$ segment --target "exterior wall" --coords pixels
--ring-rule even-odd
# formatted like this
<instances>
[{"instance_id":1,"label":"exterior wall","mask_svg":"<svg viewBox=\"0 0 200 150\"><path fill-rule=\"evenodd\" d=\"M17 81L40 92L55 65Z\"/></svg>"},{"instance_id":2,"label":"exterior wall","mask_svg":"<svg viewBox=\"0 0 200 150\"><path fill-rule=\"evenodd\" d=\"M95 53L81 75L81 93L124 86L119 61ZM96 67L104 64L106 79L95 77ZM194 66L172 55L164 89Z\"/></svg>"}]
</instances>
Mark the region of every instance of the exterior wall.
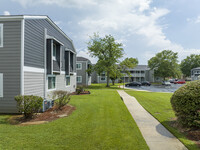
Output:
<instances>
[{"instance_id":1,"label":"exterior wall","mask_svg":"<svg viewBox=\"0 0 200 150\"><path fill-rule=\"evenodd\" d=\"M64 44L64 48L70 49L73 51L75 51L72 45L71 41L70 41L56 29L48 21L44 19L25 19L25 34L24 57L24 65L27 66L40 68L44 68L44 38L45 28L47 29L47 33L48 35L53 37L60 41ZM64 72L65 68L63 67L61 67ZM63 57L61 61L63 61L64 58Z\"/></svg>"},{"instance_id":2,"label":"exterior wall","mask_svg":"<svg viewBox=\"0 0 200 150\"><path fill-rule=\"evenodd\" d=\"M87 67L86 69L87 65L86 66L87 63L83 61L78 61L75 63L81 63L82 65L82 69L80 70L77 69L76 72L77 70L77 76L82 76L82 83L77 83L77 85L87 85L86 79L87 81L86 77L87 79L86 73L87 75L86 71Z\"/></svg>"},{"instance_id":3,"label":"exterior wall","mask_svg":"<svg viewBox=\"0 0 200 150\"><path fill-rule=\"evenodd\" d=\"M192 81L197 80L199 80L200 73L200 69L195 69L195 68L191 70L191 75Z\"/></svg>"},{"instance_id":4,"label":"exterior wall","mask_svg":"<svg viewBox=\"0 0 200 150\"><path fill-rule=\"evenodd\" d=\"M3 24L3 47L0 47L0 73L3 73L3 98L0 98L0 113L16 113L17 111L16 107L16 103L14 99L14 96L19 95L21 90L20 89L20 83L21 55L21 21L0 21L0 24Z\"/></svg>"},{"instance_id":5,"label":"exterior wall","mask_svg":"<svg viewBox=\"0 0 200 150\"><path fill-rule=\"evenodd\" d=\"M47 98L51 99L52 97L52 91L58 90L62 90L69 91L71 94L71 92L75 92L76 86L76 75L71 75L70 78L70 86L66 86L66 75L64 74L60 74L62 75L56 75L56 89L52 90L48 90L47 93ZM46 86L48 87L48 79L46 82Z\"/></svg>"},{"instance_id":6,"label":"exterior wall","mask_svg":"<svg viewBox=\"0 0 200 150\"><path fill-rule=\"evenodd\" d=\"M51 24L45 19L25 19L25 32L24 37L25 35L24 44L25 42L24 49L24 66L26 67L30 67L38 69L45 69L45 46L47 50L50 47L46 47L45 42L46 44L45 33L45 28L47 32L46 34L47 38L53 38L63 44L60 49L57 60L58 60L60 64L60 58L61 60L61 64L59 65L57 61L53 61L53 71L61 72L60 71L60 67L62 72L64 72L64 74L56 74L56 89L53 90L66 90L70 92L74 92L76 88L76 79L75 75L71 75L70 81L71 85L67 87L65 86L66 82L65 73L65 49L71 50L75 52L75 50L72 44L73 43L62 34ZM25 89L25 93L36 95L44 97L51 98L52 97L48 95L51 93L48 89L48 75L33 73L34 74L29 74L30 77L25 76L25 82L24 80ZM73 63L75 68L76 64L75 66L76 61L75 60L76 56L74 55ZM34 88L40 86L38 90L34 90ZM33 85L29 85L30 82ZM46 87L44 87L45 85L44 84L46 83ZM69 61L69 59L66 60L67 61ZM46 81L45 80L46 77Z\"/></svg>"},{"instance_id":7,"label":"exterior wall","mask_svg":"<svg viewBox=\"0 0 200 150\"><path fill-rule=\"evenodd\" d=\"M39 96L44 97L44 73L28 72L24 72L24 95L35 95Z\"/></svg>"}]
</instances>

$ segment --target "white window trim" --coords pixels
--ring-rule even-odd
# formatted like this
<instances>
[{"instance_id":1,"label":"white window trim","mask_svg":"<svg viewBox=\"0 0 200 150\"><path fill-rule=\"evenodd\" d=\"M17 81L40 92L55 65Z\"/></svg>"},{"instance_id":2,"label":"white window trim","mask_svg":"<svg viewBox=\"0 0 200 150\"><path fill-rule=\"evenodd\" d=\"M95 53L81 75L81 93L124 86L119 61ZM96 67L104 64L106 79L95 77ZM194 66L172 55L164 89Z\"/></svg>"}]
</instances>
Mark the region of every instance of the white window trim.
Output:
<instances>
[{"instance_id":1,"label":"white window trim","mask_svg":"<svg viewBox=\"0 0 200 150\"><path fill-rule=\"evenodd\" d=\"M82 70L82 63L76 63L76 70ZM80 64L80 68L77 68L77 64Z\"/></svg>"},{"instance_id":2,"label":"white window trim","mask_svg":"<svg viewBox=\"0 0 200 150\"><path fill-rule=\"evenodd\" d=\"M56 90L56 86L57 80L56 75L48 75L47 78L47 91L50 92L48 91L52 91ZM48 89L48 78L50 77L55 77L55 88L53 89Z\"/></svg>"},{"instance_id":3,"label":"white window trim","mask_svg":"<svg viewBox=\"0 0 200 150\"><path fill-rule=\"evenodd\" d=\"M100 76L100 80L101 81L106 81L106 76ZM105 78L105 80L102 80L101 78Z\"/></svg>"},{"instance_id":4,"label":"white window trim","mask_svg":"<svg viewBox=\"0 0 200 150\"><path fill-rule=\"evenodd\" d=\"M65 78L65 85L66 87L70 87L71 85L71 79L70 75L66 75ZM68 85L66 85L66 77L70 77L70 84Z\"/></svg>"},{"instance_id":5,"label":"white window trim","mask_svg":"<svg viewBox=\"0 0 200 150\"><path fill-rule=\"evenodd\" d=\"M0 24L1 36L0 34L1 38L1 43L0 47L3 47L3 24Z\"/></svg>"},{"instance_id":6,"label":"white window trim","mask_svg":"<svg viewBox=\"0 0 200 150\"><path fill-rule=\"evenodd\" d=\"M79 82L78 81L77 79L77 83L80 83L82 83L82 76L78 76L76 77L81 79L80 80Z\"/></svg>"},{"instance_id":7,"label":"white window trim","mask_svg":"<svg viewBox=\"0 0 200 150\"><path fill-rule=\"evenodd\" d=\"M2 96L1 94L0 97L1 98L3 98L3 73L0 73L0 79L2 79L2 84L0 84L0 86L2 89L2 91L1 90L0 93L2 92Z\"/></svg>"}]
</instances>

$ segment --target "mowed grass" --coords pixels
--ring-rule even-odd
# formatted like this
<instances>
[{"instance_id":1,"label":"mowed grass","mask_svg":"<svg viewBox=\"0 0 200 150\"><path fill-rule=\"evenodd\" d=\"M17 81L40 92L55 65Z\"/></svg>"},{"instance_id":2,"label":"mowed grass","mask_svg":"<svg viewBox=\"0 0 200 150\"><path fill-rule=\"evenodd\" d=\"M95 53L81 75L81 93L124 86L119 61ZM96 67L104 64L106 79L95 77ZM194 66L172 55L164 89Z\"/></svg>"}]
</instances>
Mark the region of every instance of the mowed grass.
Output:
<instances>
[{"instance_id":1,"label":"mowed grass","mask_svg":"<svg viewBox=\"0 0 200 150\"><path fill-rule=\"evenodd\" d=\"M162 124L184 144L188 149L195 150L199 150L199 149L195 143L187 139L186 136L175 128L170 125L172 120L175 118L175 114L171 107L170 98L172 95L172 93L164 93L148 92L136 91L130 90L126 90L126 91L129 95L134 96L143 107L149 112Z\"/></svg>"},{"instance_id":2,"label":"mowed grass","mask_svg":"<svg viewBox=\"0 0 200 150\"><path fill-rule=\"evenodd\" d=\"M11 116L7 115L0 115L0 149L13 149L17 150L26 149L44 149L53 150L57 149L78 150L111 150L109 149L118 150L144 150L149 149L141 134L135 122L132 118L126 107L115 89L117 87L111 88L102 88L102 85L96 85L91 87L91 94L89 95L72 96L71 99L70 104L76 107L76 110L68 117L59 119L55 121L45 124L38 125L22 126L12 125L8 124L7 119Z\"/></svg>"}]
</instances>

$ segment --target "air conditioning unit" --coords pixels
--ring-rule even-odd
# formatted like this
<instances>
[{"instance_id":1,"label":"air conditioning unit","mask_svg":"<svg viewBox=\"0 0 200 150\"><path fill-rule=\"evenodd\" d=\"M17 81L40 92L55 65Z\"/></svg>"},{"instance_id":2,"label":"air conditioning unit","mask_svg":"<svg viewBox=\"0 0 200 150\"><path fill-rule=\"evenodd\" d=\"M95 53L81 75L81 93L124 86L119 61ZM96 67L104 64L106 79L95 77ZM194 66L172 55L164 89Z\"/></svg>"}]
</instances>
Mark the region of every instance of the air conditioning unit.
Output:
<instances>
[{"instance_id":1,"label":"air conditioning unit","mask_svg":"<svg viewBox=\"0 0 200 150\"><path fill-rule=\"evenodd\" d=\"M44 99L43 102L43 112L44 112L50 108L52 108L54 105L54 100L46 99Z\"/></svg>"}]
</instances>

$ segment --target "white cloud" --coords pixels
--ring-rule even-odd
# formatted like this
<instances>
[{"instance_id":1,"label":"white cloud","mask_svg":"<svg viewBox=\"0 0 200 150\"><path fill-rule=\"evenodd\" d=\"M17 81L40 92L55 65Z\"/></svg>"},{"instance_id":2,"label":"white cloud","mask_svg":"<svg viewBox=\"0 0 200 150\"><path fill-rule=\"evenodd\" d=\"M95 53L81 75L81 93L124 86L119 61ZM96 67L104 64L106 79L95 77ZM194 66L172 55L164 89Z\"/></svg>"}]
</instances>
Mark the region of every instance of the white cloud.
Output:
<instances>
[{"instance_id":1,"label":"white cloud","mask_svg":"<svg viewBox=\"0 0 200 150\"><path fill-rule=\"evenodd\" d=\"M179 53L180 58L184 57L192 53L199 53L199 50L191 49L185 49L183 46L168 39L163 30L165 26L160 21L160 19L165 17L170 11L167 9L161 8L151 7L152 0L95 0L38 0L11 0L17 2L18 2L24 7L34 6L42 4L47 5L56 5L60 7L64 7L68 8L72 7L77 8L83 12L83 14L77 23L80 31L77 36L79 41L87 41L89 37L95 32L99 32L101 36L108 34L114 34L118 41L126 41L126 49L132 49L131 53L133 54L138 51L133 48L135 47L128 47L129 43L135 42L132 41L133 37L141 36L146 43L142 43L146 46L147 50L142 51L146 60L151 56L163 49L169 49ZM187 18L188 22L200 23L200 16L194 18ZM84 50L79 52L80 55L89 58L88 51ZM61 22L55 22L59 25ZM152 47L154 49L152 52ZM149 48L151 51L148 51Z\"/></svg>"},{"instance_id":2,"label":"white cloud","mask_svg":"<svg viewBox=\"0 0 200 150\"><path fill-rule=\"evenodd\" d=\"M194 18L187 18L186 21L190 23L196 23L194 24L200 23L200 15Z\"/></svg>"},{"instance_id":3,"label":"white cloud","mask_svg":"<svg viewBox=\"0 0 200 150\"><path fill-rule=\"evenodd\" d=\"M4 15L10 15L10 12L8 11L4 11Z\"/></svg>"},{"instance_id":4,"label":"white cloud","mask_svg":"<svg viewBox=\"0 0 200 150\"><path fill-rule=\"evenodd\" d=\"M83 49L85 50L76 50L78 51L77 56L88 58L94 65L97 61L97 59L95 58L90 56L87 49Z\"/></svg>"},{"instance_id":5,"label":"white cloud","mask_svg":"<svg viewBox=\"0 0 200 150\"><path fill-rule=\"evenodd\" d=\"M13 0L11 1L18 2L24 7L26 7L40 4L51 5L57 5L61 7L76 7L83 8L84 6L91 5L96 5L96 2L92 0L83 0L85 1L81 0Z\"/></svg>"}]
</instances>

